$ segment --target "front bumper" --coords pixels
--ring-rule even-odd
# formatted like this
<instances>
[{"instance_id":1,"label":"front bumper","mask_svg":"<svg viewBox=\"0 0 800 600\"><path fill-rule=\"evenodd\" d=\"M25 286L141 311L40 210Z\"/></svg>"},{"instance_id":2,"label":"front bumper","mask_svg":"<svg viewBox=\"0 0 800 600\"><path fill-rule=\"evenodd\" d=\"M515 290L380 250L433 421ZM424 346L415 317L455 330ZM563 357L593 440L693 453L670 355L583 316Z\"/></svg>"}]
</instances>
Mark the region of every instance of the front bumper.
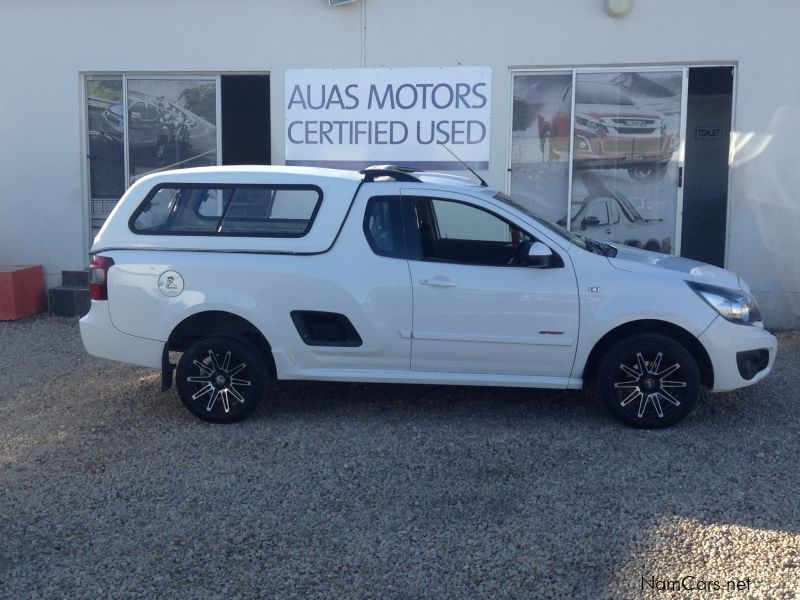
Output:
<instances>
[{"instance_id":1,"label":"front bumper","mask_svg":"<svg viewBox=\"0 0 800 600\"><path fill-rule=\"evenodd\" d=\"M755 384L768 375L773 366L777 351L777 338L761 327L735 324L718 316L699 338L709 355L714 373L714 385L712 391L728 391ZM740 367L741 356L736 357L742 353L766 349L769 355L764 368L758 371L749 379L743 378Z\"/></svg>"},{"instance_id":2,"label":"front bumper","mask_svg":"<svg viewBox=\"0 0 800 600\"><path fill-rule=\"evenodd\" d=\"M100 301L92 300L90 311L79 321L81 336L84 347L89 354L103 358L141 366L161 369L162 363L162 355L165 342L132 336L119 331L112 323L109 310L108 301Z\"/></svg>"},{"instance_id":3,"label":"front bumper","mask_svg":"<svg viewBox=\"0 0 800 600\"><path fill-rule=\"evenodd\" d=\"M671 146L669 139L660 133L640 135L617 135L613 134L599 135L594 131L576 129L574 143L574 155L576 166L598 168L624 168L638 166L646 164L660 164L668 162L672 157L674 150Z\"/></svg>"}]
</instances>

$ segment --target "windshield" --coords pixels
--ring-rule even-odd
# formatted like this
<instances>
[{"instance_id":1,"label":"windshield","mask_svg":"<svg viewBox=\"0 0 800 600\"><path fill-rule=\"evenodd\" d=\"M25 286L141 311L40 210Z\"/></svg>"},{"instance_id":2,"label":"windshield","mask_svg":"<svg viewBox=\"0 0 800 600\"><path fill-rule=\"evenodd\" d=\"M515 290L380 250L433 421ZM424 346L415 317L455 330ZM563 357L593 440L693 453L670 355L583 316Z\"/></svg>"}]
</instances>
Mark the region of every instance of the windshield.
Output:
<instances>
[{"instance_id":1,"label":"windshield","mask_svg":"<svg viewBox=\"0 0 800 600\"><path fill-rule=\"evenodd\" d=\"M492 197L512 207L526 215L551 232L585 250L594 253L612 257L616 255L616 249L609 245L601 243L582 235L572 233L565 228L557 224L542 218L532 212L527 208L505 194L498 192Z\"/></svg>"},{"instance_id":2,"label":"windshield","mask_svg":"<svg viewBox=\"0 0 800 600\"><path fill-rule=\"evenodd\" d=\"M579 82L577 86L577 92L575 102L578 104L597 104L614 105L633 106L634 104L631 99L615 86L606 84L591 82Z\"/></svg>"},{"instance_id":3,"label":"windshield","mask_svg":"<svg viewBox=\"0 0 800 600\"><path fill-rule=\"evenodd\" d=\"M623 209L631 216L631 220L636 221L641 221L646 220L642 216L630 201L630 200L621 193L617 191L614 195L617 199Z\"/></svg>"}]
</instances>

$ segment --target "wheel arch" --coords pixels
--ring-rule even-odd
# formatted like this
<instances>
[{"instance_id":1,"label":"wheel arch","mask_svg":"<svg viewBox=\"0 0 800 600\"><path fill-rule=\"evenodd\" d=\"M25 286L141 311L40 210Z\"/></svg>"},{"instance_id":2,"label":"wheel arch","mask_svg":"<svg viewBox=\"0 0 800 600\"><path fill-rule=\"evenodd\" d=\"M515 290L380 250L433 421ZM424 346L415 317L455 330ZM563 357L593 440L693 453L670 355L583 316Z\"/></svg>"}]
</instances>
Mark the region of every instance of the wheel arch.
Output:
<instances>
[{"instance_id":1,"label":"wheel arch","mask_svg":"<svg viewBox=\"0 0 800 600\"><path fill-rule=\"evenodd\" d=\"M258 327L249 320L231 312L220 310L209 310L192 314L185 318L174 327L165 344L165 359L162 363L162 381L166 386L166 379L171 384L173 367L167 358L170 351L177 352L183 352L198 339L211 335L231 335L235 337L242 337L252 342L262 355L272 378L277 378L277 373L270 343Z\"/></svg>"},{"instance_id":2,"label":"wheel arch","mask_svg":"<svg viewBox=\"0 0 800 600\"><path fill-rule=\"evenodd\" d=\"M649 238L643 245L643 249L656 252L660 252L662 247L661 243L657 240L653 238Z\"/></svg>"},{"instance_id":3,"label":"wheel arch","mask_svg":"<svg viewBox=\"0 0 800 600\"><path fill-rule=\"evenodd\" d=\"M694 359L700 372L701 383L709 389L713 389L714 379L713 366L710 357L700 341L688 331L673 323L657 320L638 320L619 325L605 334L594 346L588 356L583 372L584 381L592 381L596 379L599 363L607 351L618 341L631 335L649 333L657 333L670 337L684 346Z\"/></svg>"}]
</instances>

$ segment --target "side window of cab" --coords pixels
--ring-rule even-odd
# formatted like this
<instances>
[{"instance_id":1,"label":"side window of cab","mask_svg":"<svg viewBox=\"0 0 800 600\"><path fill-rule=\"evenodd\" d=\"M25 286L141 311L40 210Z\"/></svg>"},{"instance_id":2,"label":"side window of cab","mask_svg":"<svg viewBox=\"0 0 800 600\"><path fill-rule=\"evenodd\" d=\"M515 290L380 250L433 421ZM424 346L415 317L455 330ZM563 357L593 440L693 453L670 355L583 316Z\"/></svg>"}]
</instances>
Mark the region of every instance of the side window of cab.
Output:
<instances>
[{"instance_id":1,"label":"side window of cab","mask_svg":"<svg viewBox=\"0 0 800 600\"><path fill-rule=\"evenodd\" d=\"M366 206L363 224L363 231L372 251L377 255L395 258L405 258L405 248L402 201L400 196L377 196L369 199Z\"/></svg>"},{"instance_id":2,"label":"side window of cab","mask_svg":"<svg viewBox=\"0 0 800 600\"><path fill-rule=\"evenodd\" d=\"M375 196L367 201L362 226L365 238L374 253L385 257L497 267L530 266L529 253L536 240L532 235L510 222L487 210L462 201L441 198L425 197ZM563 262L556 253L550 267L563 266Z\"/></svg>"},{"instance_id":3,"label":"side window of cab","mask_svg":"<svg viewBox=\"0 0 800 600\"><path fill-rule=\"evenodd\" d=\"M514 224L485 209L463 202L449 199L417 197L408 199L411 205L418 234L422 260L486 266L527 266L529 250L535 241L534 237Z\"/></svg>"}]
</instances>

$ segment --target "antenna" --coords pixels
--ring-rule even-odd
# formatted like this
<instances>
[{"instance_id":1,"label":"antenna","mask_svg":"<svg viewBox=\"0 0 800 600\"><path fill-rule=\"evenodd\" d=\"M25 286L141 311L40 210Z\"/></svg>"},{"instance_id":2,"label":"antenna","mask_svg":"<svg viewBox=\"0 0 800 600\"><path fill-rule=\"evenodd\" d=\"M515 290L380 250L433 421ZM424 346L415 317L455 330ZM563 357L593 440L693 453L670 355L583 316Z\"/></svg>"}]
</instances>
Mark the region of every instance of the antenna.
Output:
<instances>
[{"instance_id":1,"label":"antenna","mask_svg":"<svg viewBox=\"0 0 800 600\"><path fill-rule=\"evenodd\" d=\"M474 170L458 156L443 142L437 142L444 148L454 157L468 170L480 181L482 187L488 187L487 182Z\"/></svg>"}]
</instances>

